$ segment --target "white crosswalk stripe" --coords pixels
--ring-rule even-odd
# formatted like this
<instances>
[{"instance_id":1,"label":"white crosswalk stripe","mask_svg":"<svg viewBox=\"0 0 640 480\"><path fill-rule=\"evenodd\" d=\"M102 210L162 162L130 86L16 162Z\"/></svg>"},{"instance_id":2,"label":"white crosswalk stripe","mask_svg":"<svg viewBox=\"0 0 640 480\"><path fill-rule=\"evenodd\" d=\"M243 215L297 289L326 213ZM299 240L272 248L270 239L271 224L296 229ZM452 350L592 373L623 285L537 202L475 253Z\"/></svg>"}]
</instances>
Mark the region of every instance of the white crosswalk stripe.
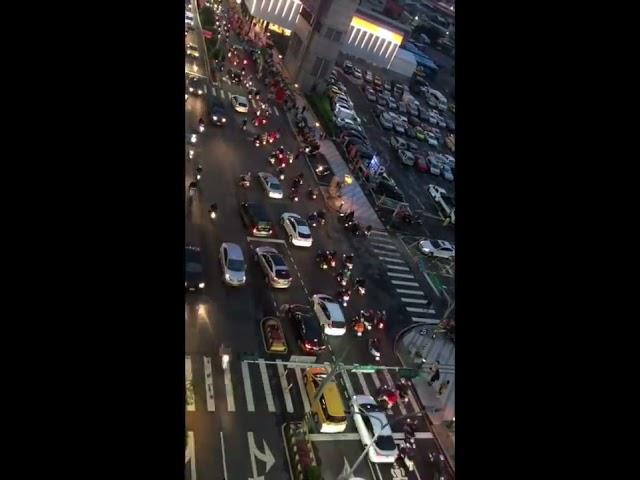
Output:
<instances>
[{"instance_id":1,"label":"white crosswalk stripe","mask_svg":"<svg viewBox=\"0 0 640 480\"><path fill-rule=\"evenodd\" d=\"M436 325L440 323L440 319L435 319L416 317L410 317L413 322L429 324Z\"/></svg>"},{"instance_id":2,"label":"white crosswalk stripe","mask_svg":"<svg viewBox=\"0 0 640 480\"><path fill-rule=\"evenodd\" d=\"M242 361L241 365L244 387L247 406L247 410L250 412L254 412L255 408L249 372L248 365L246 361Z\"/></svg>"},{"instance_id":3,"label":"white crosswalk stripe","mask_svg":"<svg viewBox=\"0 0 640 480\"><path fill-rule=\"evenodd\" d=\"M394 272L388 272L388 275L394 277L404 278L415 279L414 275L396 273Z\"/></svg>"},{"instance_id":4,"label":"white crosswalk stripe","mask_svg":"<svg viewBox=\"0 0 640 480\"><path fill-rule=\"evenodd\" d=\"M406 303L428 304L430 303L428 300L411 298L407 298L401 297L400 300Z\"/></svg>"},{"instance_id":5,"label":"white crosswalk stripe","mask_svg":"<svg viewBox=\"0 0 640 480\"><path fill-rule=\"evenodd\" d=\"M388 244L376 243L372 242L372 245L376 246L376 247L388 249L392 250L396 250L397 248L395 244Z\"/></svg>"},{"instance_id":6,"label":"white crosswalk stripe","mask_svg":"<svg viewBox=\"0 0 640 480\"><path fill-rule=\"evenodd\" d=\"M404 260L400 259L396 259L387 257L379 257L379 259L384 261L389 262L401 263L406 264Z\"/></svg>"},{"instance_id":7,"label":"white crosswalk stripe","mask_svg":"<svg viewBox=\"0 0 640 480\"><path fill-rule=\"evenodd\" d=\"M401 255L400 253L391 251L384 251L373 248L373 251L379 254L384 255L388 255L400 257Z\"/></svg>"},{"instance_id":8,"label":"white crosswalk stripe","mask_svg":"<svg viewBox=\"0 0 640 480\"><path fill-rule=\"evenodd\" d=\"M276 106L272 107L272 109L274 113L276 116L280 116L280 114L277 108L275 107Z\"/></svg>"},{"instance_id":9,"label":"white crosswalk stripe","mask_svg":"<svg viewBox=\"0 0 640 480\"><path fill-rule=\"evenodd\" d=\"M363 393L367 395L371 395L369 391L365 381L362 373L360 372L356 372L356 375L359 381L362 388Z\"/></svg>"},{"instance_id":10,"label":"white crosswalk stripe","mask_svg":"<svg viewBox=\"0 0 640 480\"><path fill-rule=\"evenodd\" d=\"M343 371L342 376L343 380L349 396L349 398L352 398L355 394L355 392L351 383L348 373L344 372Z\"/></svg>"},{"instance_id":11,"label":"white crosswalk stripe","mask_svg":"<svg viewBox=\"0 0 640 480\"><path fill-rule=\"evenodd\" d=\"M412 290L400 289L396 289L396 290L398 293L409 294L425 296L425 294L423 291L419 290Z\"/></svg>"},{"instance_id":12,"label":"white crosswalk stripe","mask_svg":"<svg viewBox=\"0 0 640 480\"><path fill-rule=\"evenodd\" d=\"M406 271L410 271L410 268L402 266L397 265L385 264L385 265L388 269L392 269Z\"/></svg>"},{"instance_id":13,"label":"white crosswalk stripe","mask_svg":"<svg viewBox=\"0 0 640 480\"><path fill-rule=\"evenodd\" d=\"M275 407L269 379L266 367L264 360L259 360L259 366L262 377L262 381L265 393L268 409L271 412L275 412Z\"/></svg>"},{"instance_id":14,"label":"white crosswalk stripe","mask_svg":"<svg viewBox=\"0 0 640 480\"><path fill-rule=\"evenodd\" d=\"M433 310L431 309L427 309L412 307L405 307L407 311L411 312L422 313L433 313Z\"/></svg>"},{"instance_id":15,"label":"white crosswalk stripe","mask_svg":"<svg viewBox=\"0 0 640 480\"><path fill-rule=\"evenodd\" d=\"M371 233L371 235L378 235L388 237L389 235L386 231L374 230L372 230Z\"/></svg>"},{"instance_id":16,"label":"white crosswalk stripe","mask_svg":"<svg viewBox=\"0 0 640 480\"><path fill-rule=\"evenodd\" d=\"M420 286L419 283L415 282L411 282L396 280L391 280L391 283L397 285L411 286L418 287Z\"/></svg>"},{"instance_id":17,"label":"white crosswalk stripe","mask_svg":"<svg viewBox=\"0 0 640 480\"><path fill-rule=\"evenodd\" d=\"M217 96L216 92L216 88L214 87L212 87L212 92L214 96Z\"/></svg>"},{"instance_id":18,"label":"white crosswalk stripe","mask_svg":"<svg viewBox=\"0 0 640 480\"><path fill-rule=\"evenodd\" d=\"M231 379L231 373L229 368L224 369L224 379L226 392L227 402L227 406L228 412L235 412L235 403L233 391L233 387Z\"/></svg>"},{"instance_id":19,"label":"white crosswalk stripe","mask_svg":"<svg viewBox=\"0 0 640 480\"><path fill-rule=\"evenodd\" d=\"M286 376L286 372L282 364L282 361L278 359L277 367L282 389L284 397L285 397L285 401L287 412L291 413L294 411L290 391L288 385Z\"/></svg>"},{"instance_id":20,"label":"white crosswalk stripe","mask_svg":"<svg viewBox=\"0 0 640 480\"><path fill-rule=\"evenodd\" d=\"M257 110L258 109L257 107L257 103L256 105L255 99L252 98L251 101L251 105L252 103L253 108Z\"/></svg>"},{"instance_id":21,"label":"white crosswalk stripe","mask_svg":"<svg viewBox=\"0 0 640 480\"><path fill-rule=\"evenodd\" d=\"M211 358L204 355L203 359L205 376L206 394L207 411L215 411L215 401L213 385L213 378L211 362Z\"/></svg>"}]
</instances>

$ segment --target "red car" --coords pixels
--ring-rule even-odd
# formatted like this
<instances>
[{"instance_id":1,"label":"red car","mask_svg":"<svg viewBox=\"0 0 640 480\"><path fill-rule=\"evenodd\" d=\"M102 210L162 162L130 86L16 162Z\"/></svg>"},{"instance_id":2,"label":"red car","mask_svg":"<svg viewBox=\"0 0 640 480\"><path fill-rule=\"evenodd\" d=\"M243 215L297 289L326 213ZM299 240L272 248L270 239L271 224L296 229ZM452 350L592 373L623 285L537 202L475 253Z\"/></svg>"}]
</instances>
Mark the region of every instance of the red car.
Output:
<instances>
[{"instance_id":1,"label":"red car","mask_svg":"<svg viewBox=\"0 0 640 480\"><path fill-rule=\"evenodd\" d=\"M417 171L421 173L428 173L429 169L428 170L428 165L426 159L423 155L419 154L414 154L414 156L416 160L414 165Z\"/></svg>"}]
</instances>

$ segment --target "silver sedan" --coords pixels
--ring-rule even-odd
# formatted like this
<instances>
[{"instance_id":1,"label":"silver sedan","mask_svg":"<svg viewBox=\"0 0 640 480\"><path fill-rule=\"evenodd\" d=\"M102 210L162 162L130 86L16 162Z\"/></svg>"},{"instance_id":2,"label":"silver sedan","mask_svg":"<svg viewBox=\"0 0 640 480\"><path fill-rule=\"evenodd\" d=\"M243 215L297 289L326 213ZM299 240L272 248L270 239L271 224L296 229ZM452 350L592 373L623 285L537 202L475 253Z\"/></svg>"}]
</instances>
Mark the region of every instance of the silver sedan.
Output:
<instances>
[{"instance_id":1,"label":"silver sedan","mask_svg":"<svg viewBox=\"0 0 640 480\"><path fill-rule=\"evenodd\" d=\"M258 177L263 188L267 194L269 198L282 199L283 197L283 192L282 187L280 183L276 177L270 173L266 172L259 172Z\"/></svg>"}]
</instances>

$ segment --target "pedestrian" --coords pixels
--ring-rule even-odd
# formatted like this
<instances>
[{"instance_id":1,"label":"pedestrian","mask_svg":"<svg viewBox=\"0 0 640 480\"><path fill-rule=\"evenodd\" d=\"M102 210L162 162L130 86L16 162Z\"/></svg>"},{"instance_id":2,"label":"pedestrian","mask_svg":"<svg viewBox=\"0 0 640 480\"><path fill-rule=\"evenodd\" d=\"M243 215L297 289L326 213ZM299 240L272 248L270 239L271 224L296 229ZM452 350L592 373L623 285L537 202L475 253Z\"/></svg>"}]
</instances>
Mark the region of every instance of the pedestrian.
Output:
<instances>
[{"instance_id":1,"label":"pedestrian","mask_svg":"<svg viewBox=\"0 0 640 480\"><path fill-rule=\"evenodd\" d=\"M434 382L438 381L440 378L440 372L439 368L436 367L436 368L428 383L429 386L432 386Z\"/></svg>"},{"instance_id":2,"label":"pedestrian","mask_svg":"<svg viewBox=\"0 0 640 480\"><path fill-rule=\"evenodd\" d=\"M441 396L446 392L448 387L450 383L450 380L445 381L447 382L441 382L441 383L438 389L438 395Z\"/></svg>"}]
</instances>

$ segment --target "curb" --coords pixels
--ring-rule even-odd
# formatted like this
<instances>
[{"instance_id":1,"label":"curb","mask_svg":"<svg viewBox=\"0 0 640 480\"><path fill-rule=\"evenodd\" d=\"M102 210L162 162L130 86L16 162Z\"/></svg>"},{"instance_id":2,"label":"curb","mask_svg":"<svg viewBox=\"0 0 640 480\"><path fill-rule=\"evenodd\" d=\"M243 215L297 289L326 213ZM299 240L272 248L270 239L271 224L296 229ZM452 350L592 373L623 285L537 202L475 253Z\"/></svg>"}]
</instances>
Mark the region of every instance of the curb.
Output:
<instances>
[{"instance_id":1,"label":"curb","mask_svg":"<svg viewBox=\"0 0 640 480\"><path fill-rule=\"evenodd\" d=\"M304 480L308 469L315 467L319 468L313 448L306 429L303 422L290 422L282 425L282 434L291 477L292 480ZM304 462L307 466L302 466Z\"/></svg>"},{"instance_id":2,"label":"curb","mask_svg":"<svg viewBox=\"0 0 640 480\"><path fill-rule=\"evenodd\" d=\"M419 403L424 412L423 416L427 421L428 426L439 449L446 459L448 467L455 476L455 464L450 457L447 451L441 446L439 438L434 432L432 426L434 425L428 412L419 395L418 395L412 380L411 381L411 386L415 397ZM424 328L424 325L420 324L421 325L410 325L404 328L396 335L393 345L393 350L396 357L402 365L402 366L406 368L405 363L397 351L397 345L400 338L402 336L410 330L414 328Z\"/></svg>"}]
</instances>

